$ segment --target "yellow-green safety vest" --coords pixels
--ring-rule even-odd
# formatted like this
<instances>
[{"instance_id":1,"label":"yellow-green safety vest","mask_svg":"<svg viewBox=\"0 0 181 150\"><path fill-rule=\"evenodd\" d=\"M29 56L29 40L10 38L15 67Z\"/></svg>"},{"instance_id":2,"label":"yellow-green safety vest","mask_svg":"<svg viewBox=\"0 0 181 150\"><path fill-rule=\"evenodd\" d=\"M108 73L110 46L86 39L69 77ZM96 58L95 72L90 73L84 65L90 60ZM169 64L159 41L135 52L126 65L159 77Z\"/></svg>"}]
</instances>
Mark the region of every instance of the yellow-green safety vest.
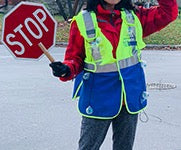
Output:
<instances>
[{"instance_id":1,"label":"yellow-green safety vest","mask_svg":"<svg viewBox=\"0 0 181 150\"><path fill-rule=\"evenodd\" d=\"M147 96L145 80L144 73L142 68L141 53L141 49L145 47L142 37L142 27L140 22L138 18L133 11L127 10L126 9L122 11L121 10L122 26L118 46L116 50L116 58L114 58L112 52L113 48L111 43L104 35L98 25L96 14L93 12L83 11L73 18L73 21L76 21L79 30L81 35L84 39L85 51L86 56L84 62L84 72L77 76L75 82L73 95L73 99L79 97L79 101L78 108L79 112L84 116L93 118L106 119L112 118L118 115L121 110L122 106L123 97L124 95L125 104L127 109L129 113L134 114L139 112L146 107L147 103ZM114 99L111 101L108 99Z\"/></svg>"},{"instance_id":2,"label":"yellow-green safety vest","mask_svg":"<svg viewBox=\"0 0 181 150\"><path fill-rule=\"evenodd\" d=\"M85 51L86 55L85 62L88 65L93 65L94 70L90 69L90 71L95 72L96 70L96 66L100 65L101 66L108 64L116 63L118 61L130 58L131 57L135 54L136 52L139 59L140 57L140 50L145 47L145 44L142 39L142 27L138 18L132 11L124 10L126 11L121 11L121 16L123 21L120 35L120 39L116 52L116 58L113 58L113 56L112 52L113 48L109 40L105 37L98 25L96 16L94 12L90 12L90 13L86 11L80 13L75 17L72 19L76 21L76 22L80 31L80 34L84 37ZM85 68L85 70L89 70L89 69L90 68Z\"/></svg>"}]
</instances>

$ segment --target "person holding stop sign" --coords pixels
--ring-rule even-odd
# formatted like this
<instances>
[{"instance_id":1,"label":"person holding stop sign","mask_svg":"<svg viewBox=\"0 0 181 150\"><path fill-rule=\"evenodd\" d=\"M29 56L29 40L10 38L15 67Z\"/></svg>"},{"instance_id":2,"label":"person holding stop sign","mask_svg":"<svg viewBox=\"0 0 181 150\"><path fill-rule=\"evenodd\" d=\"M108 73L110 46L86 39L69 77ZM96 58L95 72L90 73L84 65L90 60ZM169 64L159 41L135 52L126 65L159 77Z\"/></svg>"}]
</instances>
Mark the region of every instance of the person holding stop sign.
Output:
<instances>
[{"instance_id":1,"label":"person holding stop sign","mask_svg":"<svg viewBox=\"0 0 181 150\"><path fill-rule=\"evenodd\" d=\"M142 38L160 30L176 19L178 14L178 8L176 0L158 0L160 6L154 6L147 9L142 7L134 7L130 0L88 0L87 4L87 8L74 17L71 25L69 43L65 55L64 62L54 62L49 65L53 71L53 75L60 78L61 81L66 81L75 79L73 95L73 99L79 98L78 105L78 110L82 116L81 132L79 142L79 150L98 150L101 146L104 140L110 125L112 124L113 134L113 150L132 150L136 131L138 114L146 108L147 104L147 100L149 95L146 88L144 72L145 63L141 59L141 50L146 46Z\"/></svg>"}]
</instances>

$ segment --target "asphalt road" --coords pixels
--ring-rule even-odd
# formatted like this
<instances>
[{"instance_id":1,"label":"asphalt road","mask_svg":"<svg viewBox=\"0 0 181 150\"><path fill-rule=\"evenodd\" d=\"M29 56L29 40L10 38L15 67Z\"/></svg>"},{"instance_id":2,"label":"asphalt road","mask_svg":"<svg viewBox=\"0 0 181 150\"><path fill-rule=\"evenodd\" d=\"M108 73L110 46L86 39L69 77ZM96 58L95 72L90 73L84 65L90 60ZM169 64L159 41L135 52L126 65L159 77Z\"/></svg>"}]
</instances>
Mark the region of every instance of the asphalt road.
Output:
<instances>
[{"instance_id":1,"label":"asphalt road","mask_svg":"<svg viewBox=\"0 0 181 150\"><path fill-rule=\"evenodd\" d=\"M46 57L42 57L39 61L15 60L8 51L1 45L0 48L0 150L76 150L79 136L79 131L81 118L76 109L77 102L72 102L71 99L73 82L71 81L65 83L61 82L51 74L51 70L48 65L50 63ZM150 95L148 105L146 112L149 118L148 122L144 123L139 120L135 143L134 150L181 150L181 111L180 107L181 103L181 97L180 93L181 89L181 51L144 51L143 52L143 59L147 62L147 66L145 70L148 84L154 83L165 84L167 83L176 85L176 89L162 90L149 89ZM63 60L64 53L65 49L56 47L51 50L51 53L56 60ZM111 150L111 136L112 132L111 127L101 149L102 150ZM145 119L145 115L141 115L143 120Z\"/></svg>"}]
</instances>

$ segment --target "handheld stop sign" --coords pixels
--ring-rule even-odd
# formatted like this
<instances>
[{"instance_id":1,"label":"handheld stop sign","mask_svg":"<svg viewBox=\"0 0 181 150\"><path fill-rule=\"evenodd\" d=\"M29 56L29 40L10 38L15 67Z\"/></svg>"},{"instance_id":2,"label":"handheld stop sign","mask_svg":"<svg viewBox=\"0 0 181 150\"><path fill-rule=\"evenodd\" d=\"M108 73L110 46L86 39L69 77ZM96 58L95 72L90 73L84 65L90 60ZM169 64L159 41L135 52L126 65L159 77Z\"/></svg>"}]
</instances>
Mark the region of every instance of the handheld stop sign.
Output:
<instances>
[{"instance_id":1,"label":"handheld stop sign","mask_svg":"<svg viewBox=\"0 0 181 150\"><path fill-rule=\"evenodd\" d=\"M39 59L42 55L43 53L48 57L51 62L54 62L54 60L48 52L47 50L54 46L55 44L56 30L57 24L55 20L43 4L34 3L28 2L21 2L16 6L8 13L5 15L3 23L2 37L2 41L3 43L13 55L16 58L35 59Z\"/></svg>"}]
</instances>

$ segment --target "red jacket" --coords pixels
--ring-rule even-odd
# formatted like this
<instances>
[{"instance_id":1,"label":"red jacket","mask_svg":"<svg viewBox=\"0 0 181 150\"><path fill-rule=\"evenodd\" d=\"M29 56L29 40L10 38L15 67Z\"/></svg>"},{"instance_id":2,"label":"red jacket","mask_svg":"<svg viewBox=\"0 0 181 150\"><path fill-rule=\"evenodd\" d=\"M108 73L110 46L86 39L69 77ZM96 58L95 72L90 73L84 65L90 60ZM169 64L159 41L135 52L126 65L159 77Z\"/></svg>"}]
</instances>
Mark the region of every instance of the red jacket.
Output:
<instances>
[{"instance_id":1,"label":"red jacket","mask_svg":"<svg viewBox=\"0 0 181 150\"><path fill-rule=\"evenodd\" d=\"M176 0L158 0L159 4L159 6L155 6L148 9L141 7L137 8L136 14L138 17L142 25L143 31L143 37L145 37L151 34L160 30L173 21L177 18L178 14L178 8ZM75 76L83 70L84 59L85 57L84 40L79 31L76 22L74 21L71 26L70 30L69 41L66 51L64 60L64 64L66 64L70 67L71 73L72 74L68 77L60 77L60 80L65 81L73 79ZM112 12L108 10L103 9L99 4L97 8L98 11L97 18L103 21L98 21L98 25L101 29L102 32L107 38L111 43L113 47L113 51L112 51L114 58L116 53L116 49L118 45L120 32L122 23L122 20L120 16L120 11L116 10Z\"/></svg>"}]
</instances>

